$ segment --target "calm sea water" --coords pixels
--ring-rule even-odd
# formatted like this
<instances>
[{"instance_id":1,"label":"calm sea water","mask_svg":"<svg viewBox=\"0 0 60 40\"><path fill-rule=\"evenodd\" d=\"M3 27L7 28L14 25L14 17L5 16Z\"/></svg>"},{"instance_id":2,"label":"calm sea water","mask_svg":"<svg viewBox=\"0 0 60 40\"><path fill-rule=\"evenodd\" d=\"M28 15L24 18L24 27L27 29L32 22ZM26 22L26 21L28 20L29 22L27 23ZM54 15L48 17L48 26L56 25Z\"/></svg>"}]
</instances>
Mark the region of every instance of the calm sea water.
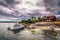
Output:
<instances>
[{"instance_id":1,"label":"calm sea water","mask_svg":"<svg viewBox=\"0 0 60 40\"><path fill-rule=\"evenodd\" d=\"M52 40L43 36L45 35L40 34L36 35L31 34L31 32L30 32L26 29L25 29L20 32L16 34L15 34L11 31L7 30L7 27L11 27L16 23L0 23L0 40ZM60 40L60 35L58 35L58 39L56 40Z\"/></svg>"}]
</instances>

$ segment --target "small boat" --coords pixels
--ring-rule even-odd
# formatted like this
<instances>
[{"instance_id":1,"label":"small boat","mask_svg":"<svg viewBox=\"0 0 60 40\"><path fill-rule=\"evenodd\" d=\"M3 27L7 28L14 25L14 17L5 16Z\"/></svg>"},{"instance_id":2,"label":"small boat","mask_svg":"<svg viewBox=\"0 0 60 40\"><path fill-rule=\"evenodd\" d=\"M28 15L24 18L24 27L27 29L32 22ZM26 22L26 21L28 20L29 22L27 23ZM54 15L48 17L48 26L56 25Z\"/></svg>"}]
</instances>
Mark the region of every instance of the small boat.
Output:
<instances>
[{"instance_id":1,"label":"small boat","mask_svg":"<svg viewBox=\"0 0 60 40\"><path fill-rule=\"evenodd\" d=\"M24 25L20 24L16 24L12 27L8 27L7 29L13 31L15 33L20 31L24 29L26 27Z\"/></svg>"}]
</instances>

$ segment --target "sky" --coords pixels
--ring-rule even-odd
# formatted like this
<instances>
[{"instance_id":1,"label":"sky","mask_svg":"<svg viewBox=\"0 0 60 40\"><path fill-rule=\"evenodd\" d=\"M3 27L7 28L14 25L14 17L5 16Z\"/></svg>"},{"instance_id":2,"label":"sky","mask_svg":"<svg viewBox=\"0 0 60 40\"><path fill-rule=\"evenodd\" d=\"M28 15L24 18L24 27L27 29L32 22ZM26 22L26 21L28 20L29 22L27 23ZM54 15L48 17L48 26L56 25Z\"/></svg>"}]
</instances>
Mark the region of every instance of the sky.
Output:
<instances>
[{"instance_id":1,"label":"sky","mask_svg":"<svg viewBox=\"0 0 60 40\"><path fill-rule=\"evenodd\" d=\"M57 15L55 16L60 17L60 0L0 0L0 20L4 20L2 21L7 20L11 20L9 21L15 20L13 21L18 20L20 20L27 19L33 16L36 17L40 16L44 16L47 15L45 16L52 15Z\"/></svg>"}]
</instances>

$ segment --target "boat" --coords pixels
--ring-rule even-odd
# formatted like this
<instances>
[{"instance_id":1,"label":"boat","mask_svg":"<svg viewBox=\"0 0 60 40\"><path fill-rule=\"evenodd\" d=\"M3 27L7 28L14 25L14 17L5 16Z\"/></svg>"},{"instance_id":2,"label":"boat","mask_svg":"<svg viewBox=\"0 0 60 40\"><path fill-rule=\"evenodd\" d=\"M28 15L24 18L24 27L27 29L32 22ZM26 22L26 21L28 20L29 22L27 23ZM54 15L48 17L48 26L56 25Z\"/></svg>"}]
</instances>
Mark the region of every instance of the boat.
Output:
<instances>
[{"instance_id":1,"label":"boat","mask_svg":"<svg viewBox=\"0 0 60 40\"><path fill-rule=\"evenodd\" d=\"M24 29L26 27L24 25L16 23L13 27L8 27L7 29L12 31L15 32L13 33L18 32Z\"/></svg>"}]
</instances>

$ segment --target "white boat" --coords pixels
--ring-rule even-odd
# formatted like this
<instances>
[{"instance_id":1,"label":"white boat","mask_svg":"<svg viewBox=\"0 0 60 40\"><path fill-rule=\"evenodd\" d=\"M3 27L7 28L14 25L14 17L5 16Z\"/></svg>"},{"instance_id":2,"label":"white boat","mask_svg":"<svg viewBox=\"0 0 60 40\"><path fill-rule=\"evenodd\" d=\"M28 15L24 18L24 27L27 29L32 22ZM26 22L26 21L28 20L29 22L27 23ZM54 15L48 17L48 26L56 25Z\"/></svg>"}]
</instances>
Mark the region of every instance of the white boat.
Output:
<instances>
[{"instance_id":1,"label":"white boat","mask_svg":"<svg viewBox=\"0 0 60 40\"><path fill-rule=\"evenodd\" d=\"M24 25L16 23L13 27L8 27L8 30L15 31L24 29L26 27Z\"/></svg>"}]
</instances>

